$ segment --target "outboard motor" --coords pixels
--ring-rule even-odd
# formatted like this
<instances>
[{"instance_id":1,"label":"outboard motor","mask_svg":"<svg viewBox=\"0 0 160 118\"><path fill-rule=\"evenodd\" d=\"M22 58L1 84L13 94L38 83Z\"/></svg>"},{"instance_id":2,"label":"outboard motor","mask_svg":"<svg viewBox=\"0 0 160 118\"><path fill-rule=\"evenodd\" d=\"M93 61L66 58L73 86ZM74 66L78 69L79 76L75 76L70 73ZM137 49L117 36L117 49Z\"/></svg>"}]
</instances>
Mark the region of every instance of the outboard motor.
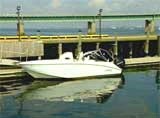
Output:
<instances>
[{"instance_id":1,"label":"outboard motor","mask_svg":"<svg viewBox=\"0 0 160 118\"><path fill-rule=\"evenodd\" d=\"M122 58L118 57L114 57L114 65L115 63L118 67L123 68L124 68L125 64L125 60Z\"/></svg>"}]
</instances>

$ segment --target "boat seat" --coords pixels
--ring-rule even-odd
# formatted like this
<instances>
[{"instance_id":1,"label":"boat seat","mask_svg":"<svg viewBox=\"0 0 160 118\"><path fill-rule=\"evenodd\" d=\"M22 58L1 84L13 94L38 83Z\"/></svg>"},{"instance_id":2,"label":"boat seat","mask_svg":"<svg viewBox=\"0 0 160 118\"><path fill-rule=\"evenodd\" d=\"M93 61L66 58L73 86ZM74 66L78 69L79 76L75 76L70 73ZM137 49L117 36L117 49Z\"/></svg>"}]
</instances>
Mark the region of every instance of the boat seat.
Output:
<instances>
[{"instance_id":1,"label":"boat seat","mask_svg":"<svg viewBox=\"0 0 160 118\"><path fill-rule=\"evenodd\" d=\"M71 52L66 52L64 53L60 56L60 60L68 60L73 61L74 60L73 55L73 53Z\"/></svg>"}]
</instances>

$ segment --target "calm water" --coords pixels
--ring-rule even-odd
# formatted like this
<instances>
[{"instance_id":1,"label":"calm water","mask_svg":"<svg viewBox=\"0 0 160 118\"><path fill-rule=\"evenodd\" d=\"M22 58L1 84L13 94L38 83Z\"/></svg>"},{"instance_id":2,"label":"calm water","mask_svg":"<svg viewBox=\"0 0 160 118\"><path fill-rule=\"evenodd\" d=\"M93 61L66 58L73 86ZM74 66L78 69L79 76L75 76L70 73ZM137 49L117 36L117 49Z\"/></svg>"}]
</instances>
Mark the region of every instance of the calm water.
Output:
<instances>
[{"instance_id":1,"label":"calm water","mask_svg":"<svg viewBox=\"0 0 160 118\"><path fill-rule=\"evenodd\" d=\"M56 35L73 34L78 34L80 29L82 32L82 34L86 34L87 33L87 29L85 28L56 28L52 27L54 28L25 28L24 31L25 29L25 34L28 35L38 35L36 34L45 35ZM102 33L104 34L121 35L143 35L144 33L144 28L142 27L130 27L132 28L126 27L112 27L108 28L102 28ZM0 27L0 35L16 35L16 28L12 28ZM160 34L160 28L158 27L155 28L155 33L158 34ZM98 27L96 30L98 35L99 30ZM40 30L40 33L37 33L38 30Z\"/></svg>"},{"instance_id":2,"label":"calm water","mask_svg":"<svg viewBox=\"0 0 160 118\"><path fill-rule=\"evenodd\" d=\"M72 86L66 86L66 82L58 81L34 81L28 82L23 85L24 81L20 82L21 86L16 87L8 93L4 94L0 93L0 118L160 118L160 70L157 66L157 68L152 68L145 70L126 70L124 73L123 81L121 84L112 94L103 96L100 100L96 98L96 91L95 87L103 88L103 83L107 81L104 79L93 79L93 81L87 83L86 80L81 80L81 84L77 85L76 81L68 84ZM114 28L104 28L102 33L115 34L144 34L144 29L139 27L135 28ZM80 28L71 29L67 29L59 28L61 29L53 28L42 29L41 29L41 34L49 35L54 34L77 34L79 29ZM16 28L8 28L2 27L0 30L0 35L12 35L16 34ZM39 28L29 29L31 28L26 28L25 31L27 35L36 34ZM72 99L62 99L64 94L72 97ZM82 33L86 33L88 31L82 28ZM87 85L87 92L85 89L77 89L78 88L83 88ZM159 33L159 29L157 27L155 32ZM62 89L57 85L63 85ZM5 85L0 84L0 88ZM58 100L54 99L58 96ZM77 92L71 92L72 90ZM28 77L24 79L29 79ZM4 86L9 86L8 84ZM83 95L81 94L82 92L83 91ZM92 83L94 80L94 84ZM111 79L114 80L114 78Z\"/></svg>"},{"instance_id":3,"label":"calm water","mask_svg":"<svg viewBox=\"0 0 160 118\"><path fill-rule=\"evenodd\" d=\"M0 118L159 118L160 116L160 72L159 67L150 69L144 70L125 70L124 75L124 80L121 86L113 92L110 97L104 97L100 104L97 99L89 98L83 101L77 99L65 101L66 100L51 100L47 98L43 97L43 99L37 99L42 96L48 92L50 97L53 98L55 94L50 90L56 90L58 84L65 85L66 82L50 81L35 81L29 84L25 89L19 90L12 95L2 96L1 93L0 102ZM94 84L89 82L87 86L91 86L90 89L95 90ZM71 93L64 86L65 95L66 95ZM106 81L103 79L92 79L101 82ZM76 87L82 88L85 87L81 85ZM72 85L70 89L72 91L74 89ZM81 82L85 81L89 80L81 80ZM77 82L73 80L73 84Z\"/></svg>"}]
</instances>

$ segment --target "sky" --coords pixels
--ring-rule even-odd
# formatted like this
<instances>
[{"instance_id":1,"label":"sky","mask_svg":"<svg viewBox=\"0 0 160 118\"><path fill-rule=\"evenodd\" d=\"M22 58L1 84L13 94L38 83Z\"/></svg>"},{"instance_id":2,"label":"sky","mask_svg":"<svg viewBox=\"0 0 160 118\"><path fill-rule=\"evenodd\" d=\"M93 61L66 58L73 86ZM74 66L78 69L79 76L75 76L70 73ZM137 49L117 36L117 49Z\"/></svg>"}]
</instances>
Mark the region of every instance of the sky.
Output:
<instances>
[{"instance_id":1,"label":"sky","mask_svg":"<svg viewBox=\"0 0 160 118\"><path fill-rule=\"evenodd\" d=\"M22 13L26 15L97 15L99 9L103 9L103 15L112 14L143 14L156 13L160 13L160 0L0 0L0 14L3 15L9 15L13 14L13 16L16 12L16 6L19 5L22 7Z\"/></svg>"}]
</instances>

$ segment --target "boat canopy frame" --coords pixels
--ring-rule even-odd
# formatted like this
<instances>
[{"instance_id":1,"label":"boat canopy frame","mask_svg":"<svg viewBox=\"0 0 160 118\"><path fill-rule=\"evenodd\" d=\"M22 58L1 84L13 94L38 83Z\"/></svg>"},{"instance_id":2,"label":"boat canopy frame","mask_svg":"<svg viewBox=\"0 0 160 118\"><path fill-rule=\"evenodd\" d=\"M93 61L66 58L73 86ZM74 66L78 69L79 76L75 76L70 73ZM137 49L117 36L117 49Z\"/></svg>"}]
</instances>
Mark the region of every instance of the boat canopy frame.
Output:
<instances>
[{"instance_id":1,"label":"boat canopy frame","mask_svg":"<svg viewBox=\"0 0 160 118\"><path fill-rule=\"evenodd\" d=\"M83 57L81 58L83 59L87 57L90 57L88 58L98 61L96 60L100 61L98 60L103 61L113 61L114 59L112 55L113 54L108 51L104 49L100 48L99 49L92 51L91 51L84 53Z\"/></svg>"}]
</instances>

